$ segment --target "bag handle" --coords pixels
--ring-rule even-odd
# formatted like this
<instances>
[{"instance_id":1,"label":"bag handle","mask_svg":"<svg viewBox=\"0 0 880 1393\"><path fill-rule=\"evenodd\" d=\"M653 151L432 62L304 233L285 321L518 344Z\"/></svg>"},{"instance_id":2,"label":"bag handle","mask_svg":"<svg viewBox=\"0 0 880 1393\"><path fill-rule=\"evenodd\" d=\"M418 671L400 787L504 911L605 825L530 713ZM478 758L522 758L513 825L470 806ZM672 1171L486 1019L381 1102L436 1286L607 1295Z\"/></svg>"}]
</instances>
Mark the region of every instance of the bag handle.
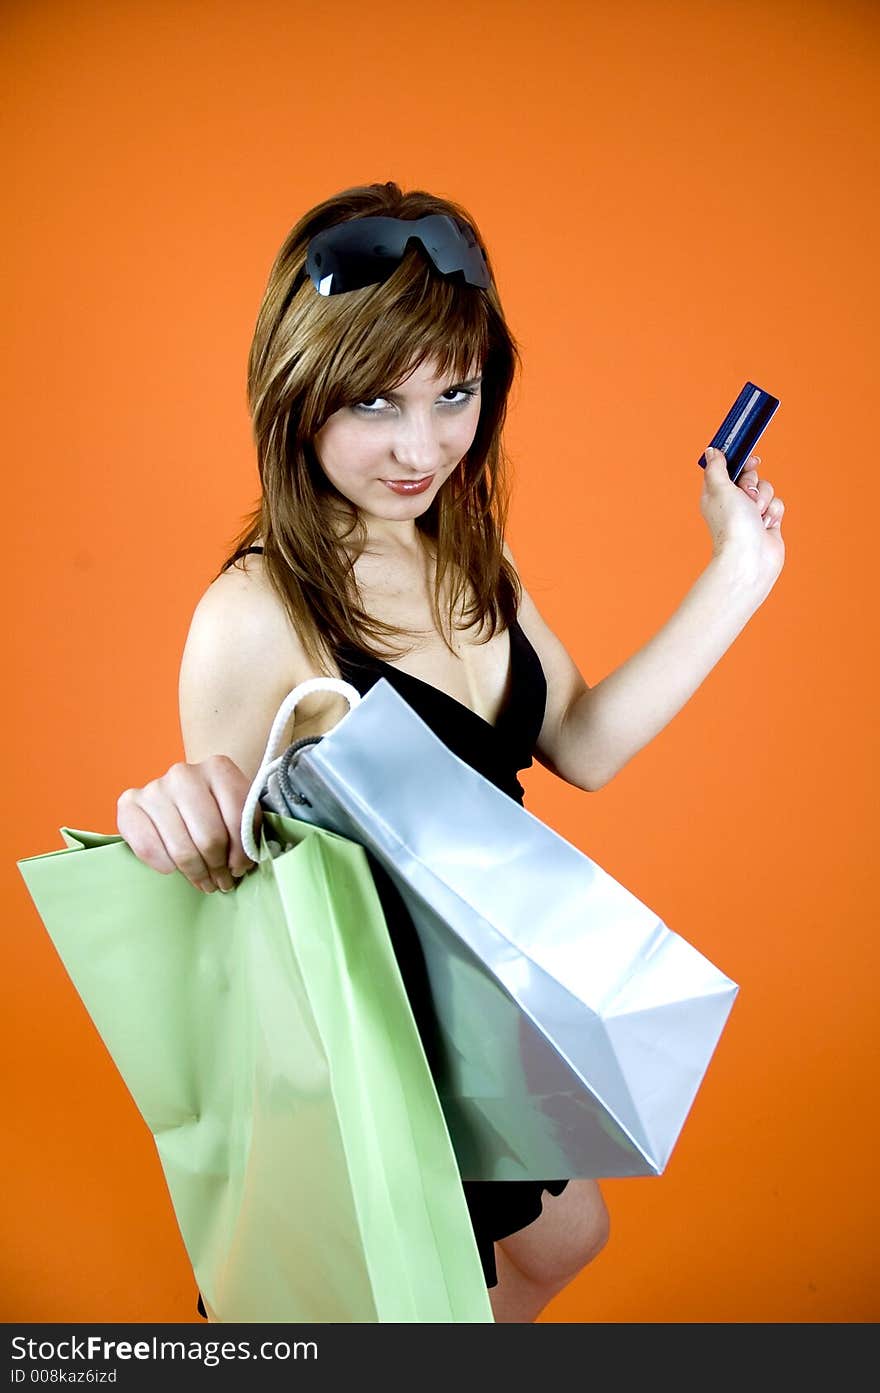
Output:
<instances>
[{"instance_id":1,"label":"bag handle","mask_svg":"<svg viewBox=\"0 0 880 1393\"><path fill-rule=\"evenodd\" d=\"M260 766L248 792L243 809L241 825L241 839L244 851L255 862L259 862L259 852L254 835L254 816L266 779L280 764L282 755L276 756L276 749L292 712L303 697L317 691L328 691L338 693L345 697L351 710L361 702L362 696L352 684L341 679L330 677L318 677L305 680L290 691L281 704L273 722Z\"/></svg>"}]
</instances>

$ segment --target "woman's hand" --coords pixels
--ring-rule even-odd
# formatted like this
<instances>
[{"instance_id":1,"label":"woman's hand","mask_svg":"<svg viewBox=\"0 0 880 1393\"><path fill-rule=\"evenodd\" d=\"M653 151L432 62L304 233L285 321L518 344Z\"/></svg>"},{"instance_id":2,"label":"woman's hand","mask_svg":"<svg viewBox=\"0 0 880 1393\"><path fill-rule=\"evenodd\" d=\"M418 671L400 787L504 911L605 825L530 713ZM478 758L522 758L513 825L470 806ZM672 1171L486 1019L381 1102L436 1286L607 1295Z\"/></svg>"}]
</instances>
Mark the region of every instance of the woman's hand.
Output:
<instances>
[{"instance_id":1,"label":"woman's hand","mask_svg":"<svg viewBox=\"0 0 880 1393\"><path fill-rule=\"evenodd\" d=\"M774 489L768 480L758 478L757 467L761 462L760 456L751 456L735 484L730 479L724 454L718 450L707 449L700 507L712 536L713 553L716 557L722 550L735 550L754 570L756 578L771 587L785 564L785 547L781 532L781 523L785 505L781 499L774 496Z\"/></svg>"},{"instance_id":2,"label":"woman's hand","mask_svg":"<svg viewBox=\"0 0 880 1393\"><path fill-rule=\"evenodd\" d=\"M197 764L174 763L165 774L141 788L126 788L117 801L117 829L139 860L166 875L178 869L193 885L209 894L218 888L228 892L253 864L241 844L241 818L251 781L227 755L213 755ZM254 826L257 836L263 815L257 804Z\"/></svg>"}]
</instances>

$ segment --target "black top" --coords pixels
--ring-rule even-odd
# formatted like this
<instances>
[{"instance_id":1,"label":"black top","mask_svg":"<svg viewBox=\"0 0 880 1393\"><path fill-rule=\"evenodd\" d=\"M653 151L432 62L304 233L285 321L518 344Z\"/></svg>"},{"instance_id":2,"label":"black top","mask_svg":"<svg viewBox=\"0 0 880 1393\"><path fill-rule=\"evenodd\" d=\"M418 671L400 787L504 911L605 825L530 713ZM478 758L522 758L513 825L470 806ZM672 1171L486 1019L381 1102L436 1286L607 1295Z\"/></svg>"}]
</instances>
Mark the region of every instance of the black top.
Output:
<instances>
[{"instance_id":1,"label":"black top","mask_svg":"<svg viewBox=\"0 0 880 1393\"><path fill-rule=\"evenodd\" d=\"M515 618L510 628L510 665L507 697L494 726L470 707L422 679L348 644L338 646L334 653L342 676L363 695L384 676L450 750L521 805L524 800L524 790L515 774L530 766L544 717L546 701L546 680L537 654Z\"/></svg>"},{"instance_id":2,"label":"black top","mask_svg":"<svg viewBox=\"0 0 880 1393\"><path fill-rule=\"evenodd\" d=\"M363 695L384 676L449 749L518 803L524 803L524 790L515 774L532 766L534 749L544 720L547 691L546 677L537 654L517 620L510 625L510 668L506 699L494 726L462 702L420 678L345 642L333 650L342 677ZM262 547L249 547L247 552L262 552Z\"/></svg>"}]
</instances>

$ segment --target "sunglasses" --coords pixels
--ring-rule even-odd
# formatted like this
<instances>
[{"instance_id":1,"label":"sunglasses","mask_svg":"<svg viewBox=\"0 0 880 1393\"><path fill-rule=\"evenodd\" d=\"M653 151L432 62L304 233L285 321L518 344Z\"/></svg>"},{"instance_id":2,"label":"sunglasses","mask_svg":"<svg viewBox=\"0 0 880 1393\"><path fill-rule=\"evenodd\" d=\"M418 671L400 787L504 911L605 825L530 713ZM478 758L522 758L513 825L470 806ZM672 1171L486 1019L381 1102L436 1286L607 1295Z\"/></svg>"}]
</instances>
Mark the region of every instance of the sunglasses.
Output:
<instances>
[{"instance_id":1,"label":"sunglasses","mask_svg":"<svg viewBox=\"0 0 880 1393\"><path fill-rule=\"evenodd\" d=\"M468 223L444 214L434 214L416 220L381 216L371 216L345 221L324 230L311 239L307 250L306 269L318 292L323 295L334 295L386 281L400 263L411 240L417 241L440 273L450 277L458 274L469 284L485 288L492 283L485 255Z\"/></svg>"}]
</instances>

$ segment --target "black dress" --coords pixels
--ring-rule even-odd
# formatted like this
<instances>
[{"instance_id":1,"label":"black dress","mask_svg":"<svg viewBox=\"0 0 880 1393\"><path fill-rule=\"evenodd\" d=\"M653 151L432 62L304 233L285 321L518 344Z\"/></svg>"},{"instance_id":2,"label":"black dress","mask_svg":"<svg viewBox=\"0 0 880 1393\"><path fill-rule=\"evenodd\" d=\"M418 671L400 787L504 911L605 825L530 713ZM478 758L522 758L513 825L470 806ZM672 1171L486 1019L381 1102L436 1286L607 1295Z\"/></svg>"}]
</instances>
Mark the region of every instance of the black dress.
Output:
<instances>
[{"instance_id":1,"label":"black dress","mask_svg":"<svg viewBox=\"0 0 880 1393\"><path fill-rule=\"evenodd\" d=\"M516 619L510 627L510 671L507 698L494 726L455 698L428 683L349 644L340 645L334 653L341 676L363 695L384 676L449 749L518 803L524 804L524 790L515 774L530 766L544 717L547 691L546 679L538 656ZM568 1183L567 1179L539 1181L461 1181L488 1288L497 1285L494 1242L528 1225L542 1213L544 1189L559 1195ZM379 863L367 853L401 973L429 1062L436 1028L424 962L416 930L395 886ZM200 1314L206 1313L199 1297Z\"/></svg>"}]
</instances>

